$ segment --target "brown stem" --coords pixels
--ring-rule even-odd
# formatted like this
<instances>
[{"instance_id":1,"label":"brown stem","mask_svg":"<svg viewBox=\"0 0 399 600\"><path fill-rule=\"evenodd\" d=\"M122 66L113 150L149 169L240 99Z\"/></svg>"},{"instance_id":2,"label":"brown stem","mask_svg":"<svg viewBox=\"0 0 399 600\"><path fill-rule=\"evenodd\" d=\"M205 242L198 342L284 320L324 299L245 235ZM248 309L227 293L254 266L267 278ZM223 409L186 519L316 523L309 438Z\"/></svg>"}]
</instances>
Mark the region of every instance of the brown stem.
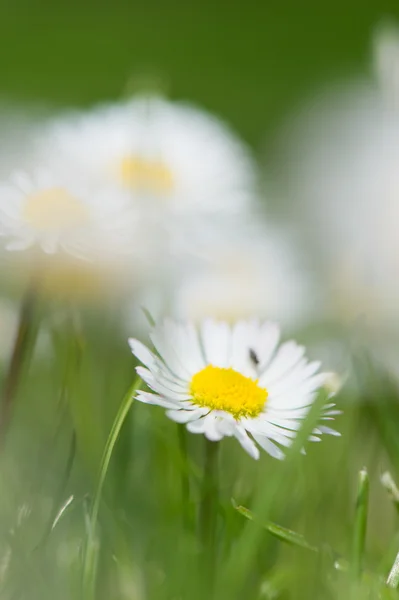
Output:
<instances>
[{"instance_id":1,"label":"brown stem","mask_svg":"<svg viewBox=\"0 0 399 600\"><path fill-rule=\"evenodd\" d=\"M27 291L23 299L20 311L18 327L8 368L4 378L0 400L0 445L3 443L7 430L11 415L12 407L17 390L26 356L29 350L33 321L33 314L36 296L36 291L34 286L30 286Z\"/></svg>"}]
</instances>

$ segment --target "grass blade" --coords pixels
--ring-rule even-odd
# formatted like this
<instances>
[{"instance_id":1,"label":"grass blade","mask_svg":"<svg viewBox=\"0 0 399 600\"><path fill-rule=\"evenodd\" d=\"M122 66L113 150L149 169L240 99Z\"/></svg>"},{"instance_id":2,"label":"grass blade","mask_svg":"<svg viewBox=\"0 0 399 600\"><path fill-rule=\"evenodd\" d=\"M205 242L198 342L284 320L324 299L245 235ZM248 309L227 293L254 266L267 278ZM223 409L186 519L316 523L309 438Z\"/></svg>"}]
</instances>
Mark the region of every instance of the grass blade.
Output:
<instances>
[{"instance_id":1,"label":"grass blade","mask_svg":"<svg viewBox=\"0 0 399 600\"><path fill-rule=\"evenodd\" d=\"M272 522L259 522L250 510L242 506L236 505L233 499L233 506L239 513L249 520L259 523L260 526L268 531L272 535L283 542L309 550L313 552L319 552L319 549L308 542L303 535L283 527Z\"/></svg>"},{"instance_id":2,"label":"grass blade","mask_svg":"<svg viewBox=\"0 0 399 600\"><path fill-rule=\"evenodd\" d=\"M83 593L83 599L88 600L94 598L98 553L97 524L100 502L105 481L113 451L123 425L134 399L135 393L139 388L141 383L141 378L137 377L125 396L118 411L107 439L102 458L100 468L96 491L91 505L88 517L88 535L83 560L83 581L82 585Z\"/></svg>"},{"instance_id":3,"label":"grass blade","mask_svg":"<svg viewBox=\"0 0 399 600\"><path fill-rule=\"evenodd\" d=\"M391 474L387 470L380 478L381 483L387 492L392 501L397 512L399 513L399 490Z\"/></svg>"}]
</instances>

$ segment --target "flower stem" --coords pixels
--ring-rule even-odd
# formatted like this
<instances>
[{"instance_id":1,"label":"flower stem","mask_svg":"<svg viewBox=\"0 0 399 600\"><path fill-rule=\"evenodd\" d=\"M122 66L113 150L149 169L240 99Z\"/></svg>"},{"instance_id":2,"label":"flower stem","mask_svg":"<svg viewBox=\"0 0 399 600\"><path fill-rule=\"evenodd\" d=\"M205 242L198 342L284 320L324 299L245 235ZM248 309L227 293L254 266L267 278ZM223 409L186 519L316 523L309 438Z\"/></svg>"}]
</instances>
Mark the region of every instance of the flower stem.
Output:
<instances>
[{"instance_id":1,"label":"flower stem","mask_svg":"<svg viewBox=\"0 0 399 600\"><path fill-rule=\"evenodd\" d=\"M189 508L190 494L190 485L188 471L188 462L187 439L186 431L184 426L178 423L178 437L181 456L181 493L182 501L183 523L186 528L190 525L190 512Z\"/></svg>"},{"instance_id":2,"label":"flower stem","mask_svg":"<svg viewBox=\"0 0 399 600\"><path fill-rule=\"evenodd\" d=\"M369 478L366 469L362 469L359 473L358 482L358 488L353 536L352 559L352 570L354 579L359 579L361 574L364 553L367 524L368 503L369 495Z\"/></svg>"},{"instance_id":3,"label":"flower stem","mask_svg":"<svg viewBox=\"0 0 399 600\"><path fill-rule=\"evenodd\" d=\"M0 444L3 444L9 422L11 417L11 413L15 397L18 387L22 371L34 334L34 322L33 315L37 297L35 285L31 284L26 292L21 305L18 327L8 368L3 383L0 401Z\"/></svg>"},{"instance_id":4,"label":"flower stem","mask_svg":"<svg viewBox=\"0 0 399 600\"><path fill-rule=\"evenodd\" d=\"M99 545L97 537L97 523L100 504L103 489L111 458L114 449L123 425L134 400L135 393L139 388L141 381L139 377L137 377L125 396L118 411L107 439L101 461L99 475L96 489L89 512L88 519L88 534L83 559L83 578L82 587L84 600L92 600L95 596L95 587L98 557Z\"/></svg>"},{"instance_id":5,"label":"flower stem","mask_svg":"<svg viewBox=\"0 0 399 600\"><path fill-rule=\"evenodd\" d=\"M202 545L203 559L203 567L206 571L210 590L209 597L211 597L211 592L213 585L215 561L216 539L216 528L218 497L218 456L219 444L206 439L204 453L204 466L200 508L199 517L200 537Z\"/></svg>"}]
</instances>

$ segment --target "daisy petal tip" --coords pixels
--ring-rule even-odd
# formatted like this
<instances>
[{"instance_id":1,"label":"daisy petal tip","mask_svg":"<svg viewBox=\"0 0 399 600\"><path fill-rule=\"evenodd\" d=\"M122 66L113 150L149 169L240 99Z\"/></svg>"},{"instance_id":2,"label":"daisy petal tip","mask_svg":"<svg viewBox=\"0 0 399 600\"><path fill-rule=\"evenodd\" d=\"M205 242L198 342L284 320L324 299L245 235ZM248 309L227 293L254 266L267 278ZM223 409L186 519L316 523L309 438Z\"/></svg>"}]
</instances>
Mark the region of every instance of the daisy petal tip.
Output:
<instances>
[{"instance_id":1,"label":"daisy petal tip","mask_svg":"<svg viewBox=\"0 0 399 600\"><path fill-rule=\"evenodd\" d=\"M128 338L127 342L133 354L135 353L136 344L137 340L134 338Z\"/></svg>"}]
</instances>

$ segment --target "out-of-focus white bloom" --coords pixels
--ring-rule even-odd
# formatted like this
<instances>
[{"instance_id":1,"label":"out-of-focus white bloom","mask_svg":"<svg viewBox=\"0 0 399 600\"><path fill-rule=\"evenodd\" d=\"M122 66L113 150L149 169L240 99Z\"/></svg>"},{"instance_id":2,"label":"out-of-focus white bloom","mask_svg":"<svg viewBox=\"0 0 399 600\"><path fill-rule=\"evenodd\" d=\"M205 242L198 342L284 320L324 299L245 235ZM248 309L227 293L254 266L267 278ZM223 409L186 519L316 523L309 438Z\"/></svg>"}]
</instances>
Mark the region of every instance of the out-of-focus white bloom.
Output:
<instances>
[{"instance_id":1,"label":"out-of-focus white bloom","mask_svg":"<svg viewBox=\"0 0 399 600\"><path fill-rule=\"evenodd\" d=\"M179 423L184 423L190 432L205 435L210 441L219 441L225 437L235 437L246 451L255 459L259 458L259 446L275 458L284 458L284 452L280 447L289 447L315 399L317 390L325 383L326 374L318 373L320 362L309 363L304 356L305 349L291 340L279 346L280 331L276 324L257 320L239 321L232 326L223 321L205 319L197 329L191 322L182 323L166 320L153 328L150 337L156 349L156 355L136 339L128 340L133 353L145 367L138 367L137 372L150 388L152 392L138 391L138 401L166 408L168 417ZM321 433L340 434L321 424L313 432L310 439L318 442ZM338 412L330 409L335 405L328 403L321 419L330 419Z\"/></svg>"},{"instance_id":2,"label":"out-of-focus white bloom","mask_svg":"<svg viewBox=\"0 0 399 600\"><path fill-rule=\"evenodd\" d=\"M147 232L138 219L137 212L121 198L115 197L110 189L85 185L70 173L69 180L59 174L46 171L36 171L30 176L24 173L14 173L9 182L0 185L0 235L3 239L3 246L6 251L3 255L3 261L10 270L13 278L25 278L27 272L34 275L38 286L53 294L69 292L73 294L98 294L102 291L113 292L122 287L126 290L128 281L135 285L142 277L146 277L155 250L151 240L146 238Z\"/></svg>"},{"instance_id":3,"label":"out-of-focus white bloom","mask_svg":"<svg viewBox=\"0 0 399 600\"><path fill-rule=\"evenodd\" d=\"M231 231L208 246L206 255L202 265L198 265L183 277L174 294L174 312L178 318L188 319L198 322L207 316L218 318L233 322L239 319L257 316L279 320L288 328L303 325L310 316L314 317L314 307L316 303L309 276L292 244L283 233L270 227L251 226L237 231Z\"/></svg>"},{"instance_id":4,"label":"out-of-focus white bloom","mask_svg":"<svg viewBox=\"0 0 399 600\"><path fill-rule=\"evenodd\" d=\"M53 254L60 251L90 259L92 254L101 251L107 252L111 243L116 243L119 233L112 235L123 217L122 206L108 193L103 193L99 190L86 190L76 182L67 182L56 175L45 171L40 171L31 176L24 173L14 173L10 182L0 185L0 235L6 238L6 251L22 251L38 245L46 254Z\"/></svg>"},{"instance_id":5,"label":"out-of-focus white bloom","mask_svg":"<svg viewBox=\"0 0 399 600\"><path fill-rule=\"evenodd\" d=\"M293 198L306 222L302 221L325 280L326 312L353 322L359 316L363 317L365 327L380 335L385 326L385 333L399 332L399 85L399 33L391 27L378 30L375 37L373 59L374 75L370 82L358 82L320 102L318 111L312 104L312 114L299 129L299 138L294 143L295 148L291 181Z\"/></svg>"},{"instance_id":6,"label":"out-of-focus white bloom","mask_svg":"<svg viewBox=\"0 0 399 600\"><path fill-rule=\"evenodd\" d=\"M56 165L57 170L68 169L71 163L86 177L90 177L102 185L113 186L115 192L128 195L132 200L143 203L147 210L154 206L158 212L162 209L177 212L233 212L246 207L252 201L255 185L254 167L248 151L226 126L214 117L190 105L168 102L158 97L140 97L127 102L103 106L86 113L72 114L51 122L38 145L44 160Z\"/></svg>"}]
</instances>

